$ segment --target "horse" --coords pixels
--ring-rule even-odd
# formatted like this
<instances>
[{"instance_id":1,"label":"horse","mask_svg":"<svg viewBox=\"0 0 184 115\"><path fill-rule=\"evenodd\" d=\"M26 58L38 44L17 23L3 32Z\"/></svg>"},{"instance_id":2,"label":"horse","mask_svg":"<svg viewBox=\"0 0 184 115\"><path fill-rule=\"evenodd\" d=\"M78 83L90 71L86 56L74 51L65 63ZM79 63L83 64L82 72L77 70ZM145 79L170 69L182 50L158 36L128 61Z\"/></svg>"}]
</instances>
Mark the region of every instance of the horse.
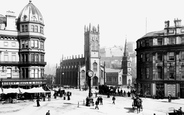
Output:
<instances>
[{"instance_id":1,"label":"horse","mask_svg":"<svg viewBox=\"0 0 184 115\"><path fill-rule=\"evenodd\" d=\"M136 107L137 111L138 114L142 108L143 110L142 105L142 100L139 98L134 98L134 99L132 106L134 111Z\"/></svg>"}]
</instances>

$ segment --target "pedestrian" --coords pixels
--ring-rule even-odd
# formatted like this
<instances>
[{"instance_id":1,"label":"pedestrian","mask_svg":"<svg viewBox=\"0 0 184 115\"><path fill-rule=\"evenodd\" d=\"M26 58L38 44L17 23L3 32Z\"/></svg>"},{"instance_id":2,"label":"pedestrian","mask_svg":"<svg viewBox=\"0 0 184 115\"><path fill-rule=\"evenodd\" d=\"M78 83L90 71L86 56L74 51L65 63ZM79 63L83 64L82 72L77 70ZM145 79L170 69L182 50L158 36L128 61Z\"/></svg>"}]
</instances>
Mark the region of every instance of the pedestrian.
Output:
<instances>
[{"instance_id":1,"label":"pedestrian","mask_svg":"<svg viewBox=\"0 0 184 115\"><path fill-rule=\"evenodd\" d=\"M48 113L47 111L46 115L50 115L50 110L48 110Z\"/></svg>"},{"instance_id":2,"label":"pedestrian","mask_svg":"<svg viewBox=\"0 0 184 115\"><path fill-rule=\"evenodd\" d=\"M113 104L115 104L115 99L116 99L114 95L112 98Z\"/></svg>"},{"instance_id":3,"label":"pedestrian","mask_svg":"<svg viewBox=\"0 0 184 115\"><path fill-rule=\"evenodd\" d=\"M36 101L37 103L37 107L41 106L40 105L39 100L40 102L39 96L38 96Z\"/></svg>"},{"instance_id":4,"label":"pedestrian","mask_svg":"<svg viewBox=\"0 0 184 115\"><path fill-rule=\"evenodd\" d=\"M99 106L99 100L97 99L95 103L96 107L95 105L95 109L99 109L98 104Z\"/></svg>"}]
</instances>

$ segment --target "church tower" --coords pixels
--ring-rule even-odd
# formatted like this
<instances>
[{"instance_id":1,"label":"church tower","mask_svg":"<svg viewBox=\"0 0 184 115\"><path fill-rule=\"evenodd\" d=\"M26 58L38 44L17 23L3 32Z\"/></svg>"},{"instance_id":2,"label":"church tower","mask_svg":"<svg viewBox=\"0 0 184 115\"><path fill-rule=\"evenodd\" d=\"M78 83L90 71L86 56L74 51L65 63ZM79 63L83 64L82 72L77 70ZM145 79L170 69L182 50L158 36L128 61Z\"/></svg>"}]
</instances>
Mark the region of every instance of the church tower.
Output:
<instances>
[{"instance_id":1,"label":"church tower","mask_svg":"<svg viewBox=\"0 0 184 115\"><path fill-rule=\"evenodd\" d=\"M129 54L127 50L127 40L125 40L124 52L123 55L122 60L122 64L121 68L123 69L122 80L122 85L130 86L132 82L131 69L131 62Z\"/></svg>"},{"instance_id":2,"label":"church tower","mask_svg":"<svg viewBox=\"0 0 184 115\"><path fill-rule=\"evenodd\" d=\"M100 83L100 59L99 52L100 46L99 39L100 41L99 32L99 26L98 24L97 28L93 26L92 28L90 23L88 27L85 26L84 29L84 53L85 59L86 71L91 70L94 72L93 76L91 78L91 86L98 86ZM87 80L88 82L88 77Z\"/></svg>"}]
</instances>

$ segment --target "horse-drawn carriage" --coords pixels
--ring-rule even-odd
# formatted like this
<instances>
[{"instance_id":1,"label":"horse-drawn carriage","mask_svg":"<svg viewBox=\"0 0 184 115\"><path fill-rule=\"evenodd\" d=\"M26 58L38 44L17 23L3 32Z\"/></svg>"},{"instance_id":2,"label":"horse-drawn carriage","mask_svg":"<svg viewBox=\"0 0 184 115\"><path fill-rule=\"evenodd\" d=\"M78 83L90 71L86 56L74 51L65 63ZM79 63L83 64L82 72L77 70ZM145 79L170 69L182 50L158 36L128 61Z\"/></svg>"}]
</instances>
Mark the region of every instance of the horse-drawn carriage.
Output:
<instances>
[{"instance_id":1,"label":"horse-drawn carriage","mask_svg":"<svg viewBox=\"0 0 184 115\"><path fill-rule=\"evenodd\" d=\"M142 104L142 100L138 97L133 97L133 101L132 106L133 110L137 109L137 112L140 112L141 108L143 110Z\"/></svg>"}]
</instances>

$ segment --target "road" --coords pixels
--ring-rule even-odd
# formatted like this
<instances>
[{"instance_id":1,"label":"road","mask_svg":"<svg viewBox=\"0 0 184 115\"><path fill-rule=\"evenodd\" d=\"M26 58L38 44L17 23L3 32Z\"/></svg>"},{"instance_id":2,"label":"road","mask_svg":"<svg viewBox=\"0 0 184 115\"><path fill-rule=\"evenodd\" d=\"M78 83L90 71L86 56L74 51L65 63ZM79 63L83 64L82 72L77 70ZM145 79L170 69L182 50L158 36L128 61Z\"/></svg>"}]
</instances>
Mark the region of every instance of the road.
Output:
<instances>
[{"instance_id":1,"label":"road","mask_svg":"<svg viewBox=\"0 0 184 115\"><path fill-rule=\"evenodd\" d=\"M71 90L70 90L72 93L71 100L63 100L63 98L57 97L59 98L55 99L52 97L51 101L45 100L47 101L41 101L40 104L42 106L38 107L36 106L36 102L29 101L12 104L1 104L0 107L0 115L45 115L45 114L49 109L51 113L51 115L114 115L112 114L121 115L136 115L137 113L138 112L132 110L132 99L129 97L116 97L116 101L115 104L112 104L112 98L107 98L107 96L102 96L103 98L103 105L99 105L99 110L94 109L94 106L87 107L84 104L85 99L88 93L87 91ZM180 108L178 107L183 107L184 110L184 99L179 99L173 100L169 103L167 99L158 99L142 98L143 102L143 110L138 114L145 115L153 115L154 112L157 115L164 115L175 108L176 109ZM96 98L93 99L96 100Z\"/></svg>"}]
</instances>

